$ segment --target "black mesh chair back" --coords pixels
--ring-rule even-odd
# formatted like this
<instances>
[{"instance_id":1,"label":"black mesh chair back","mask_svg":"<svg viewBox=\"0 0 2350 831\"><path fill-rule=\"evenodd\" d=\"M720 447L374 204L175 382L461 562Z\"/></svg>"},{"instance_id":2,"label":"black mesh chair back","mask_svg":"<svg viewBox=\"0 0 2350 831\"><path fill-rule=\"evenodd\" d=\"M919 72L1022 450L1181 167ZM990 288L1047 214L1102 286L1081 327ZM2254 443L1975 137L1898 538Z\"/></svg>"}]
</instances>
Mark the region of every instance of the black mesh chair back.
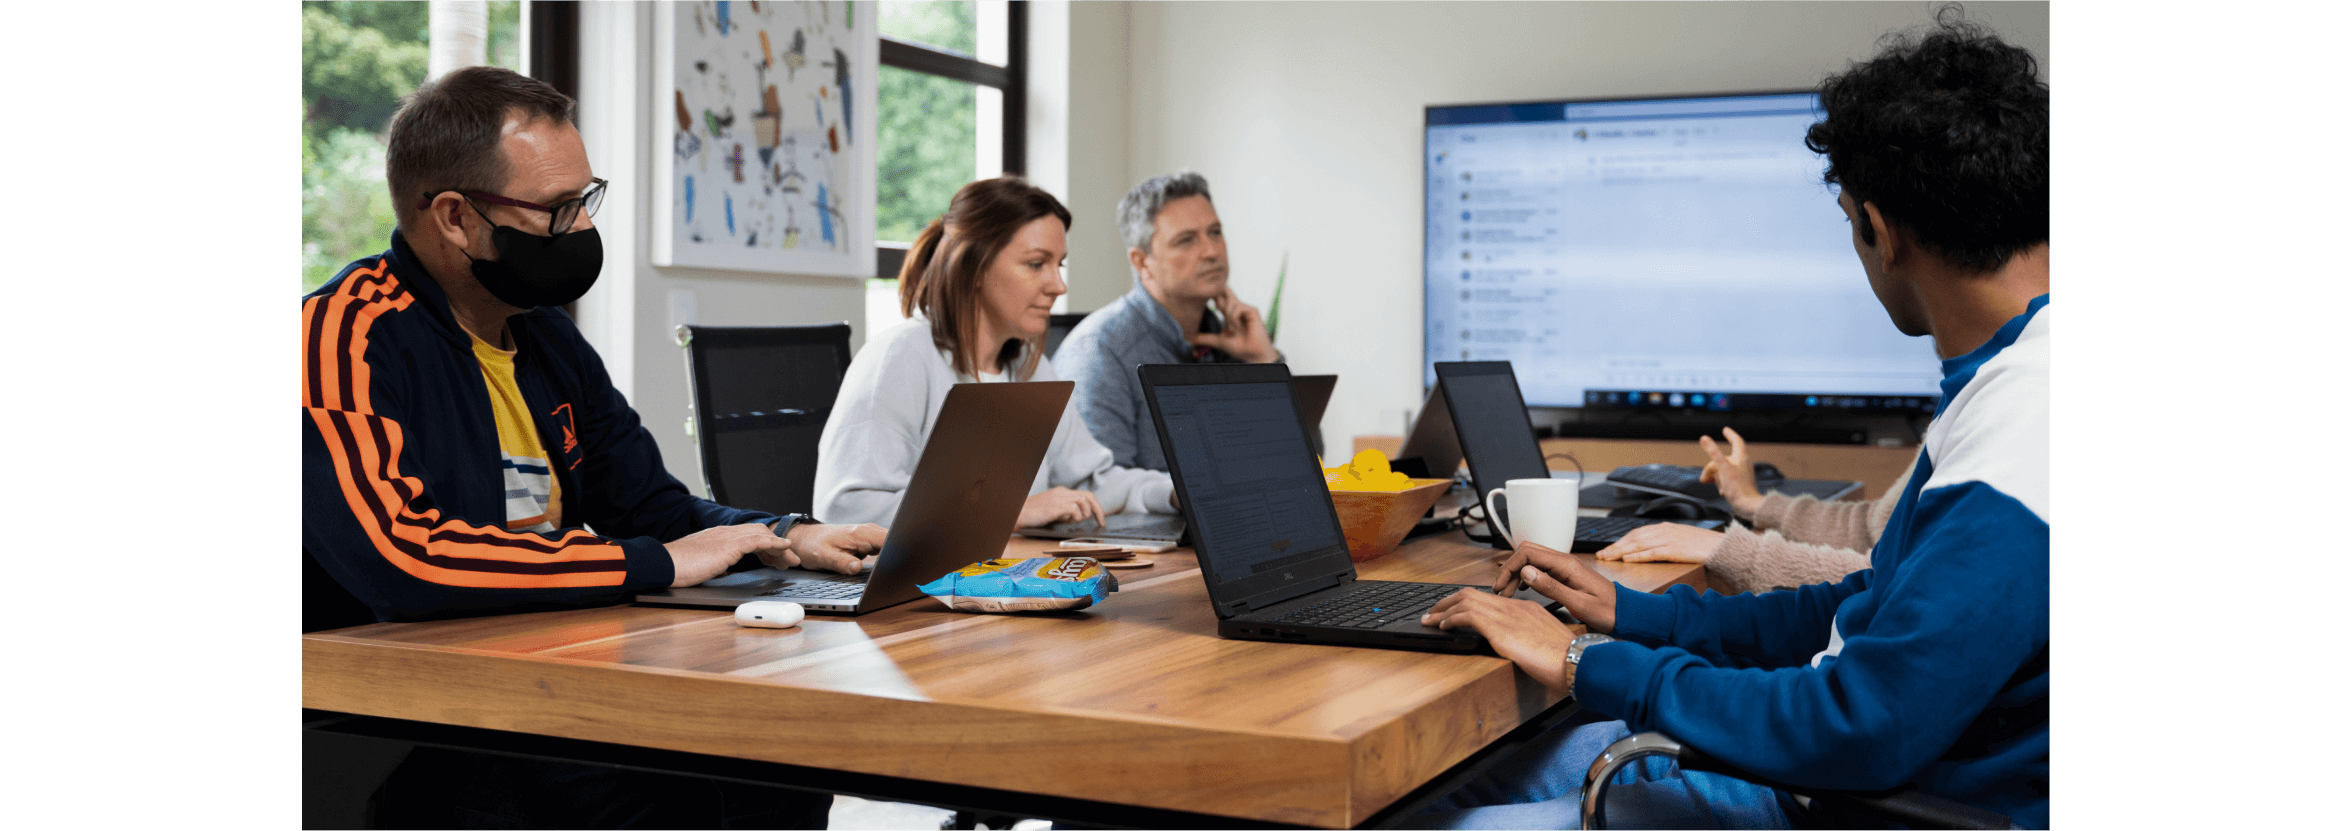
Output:
<instances>
[{"instance_id":1,"label":"black mesh chair back","mask_svg":"<svg viewBox=\"0 0 2350 831\"><path fill-rule=\"evenodd\" d=\"M1050 358L1056 355L1058 346L1065 338L1088 313L1076 313L1072 314L1052 314L1049 319L1044 350L1045 356Z\"/></svg>"},{"instance_id":2,"label":"black mesh chair back","mask_svg":"<svg viewBox=\"0 0 2350 831\"><path fill-rule=\"evenodd\" d=\"M811 513L819 440L850 361L850 324L842 323L805 326L741 327L679 326L677 336L687 360L693 433L707 496L722 505L777 514Z\"/></svg>"}]
</instances>

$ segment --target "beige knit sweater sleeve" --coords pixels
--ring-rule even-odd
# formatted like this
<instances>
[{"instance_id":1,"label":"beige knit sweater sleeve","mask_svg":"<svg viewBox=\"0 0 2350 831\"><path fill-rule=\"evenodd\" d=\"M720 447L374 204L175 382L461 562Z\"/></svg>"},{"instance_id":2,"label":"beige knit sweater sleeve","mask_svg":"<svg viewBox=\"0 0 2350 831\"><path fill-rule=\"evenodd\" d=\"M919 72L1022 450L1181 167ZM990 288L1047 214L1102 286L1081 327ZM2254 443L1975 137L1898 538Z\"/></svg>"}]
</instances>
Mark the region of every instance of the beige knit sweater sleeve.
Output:
<instances>
[{"instance_id":1,"label":"beige knit sweater sleeve","mask_svg":"<svg viewBox=\"0 0 2350 831\"><path fill-rule=\"evenodd\" d=\"M1708 581L1716 591L1728 593L1769 591L1775 587L1837 581L1870 565L1867 552L1873 548L1910 476L1907 468L1878 499L1871 502L1825 501L1809 496L1792 498L1776 492L1767 495L1754 520L1759 532L1733 524L1708 563Z\"/></svg>"}]
</instances>

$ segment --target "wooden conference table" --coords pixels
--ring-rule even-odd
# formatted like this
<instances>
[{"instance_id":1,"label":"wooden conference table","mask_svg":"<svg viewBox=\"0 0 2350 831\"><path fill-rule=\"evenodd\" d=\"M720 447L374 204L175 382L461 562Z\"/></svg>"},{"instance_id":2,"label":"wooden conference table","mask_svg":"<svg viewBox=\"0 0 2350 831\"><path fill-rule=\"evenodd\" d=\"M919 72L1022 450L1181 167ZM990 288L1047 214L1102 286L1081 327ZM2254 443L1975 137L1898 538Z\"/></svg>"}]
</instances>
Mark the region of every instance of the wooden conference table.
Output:
<instances>
[{"instance_id":1,"label":"wooden conference table","mask_svg":"<svg viewBox=\"0 0 2350 831\"><path fill-rule=\"evenodd\" d=\"M416 623L375 624L303 635L303 707L377 722L571 748L537 753L767 781L958 807L997 800L1000 810L1116 823L1204 825L1273 824L1336 827L1397 820L1472 765L1572 712L1572 707L1498 657L1221 639L1194 558L1181 549L1151 556L1154 567L1116 571L1123 588L1094 610L1040 615L983 615L955 612L926 597L862 617L812 617L795 629L741 629L723 612L627 606ZM1469 543L1455 531L1415 541L1357 568L1365 579L1481 583L1491 580L1501 552ZM1597 563L1608 577L1643 592L1705 583L1702 565ZM1047 543L1013 538L1005 556L1049 556Z\"/></svg>"}]
</instances>

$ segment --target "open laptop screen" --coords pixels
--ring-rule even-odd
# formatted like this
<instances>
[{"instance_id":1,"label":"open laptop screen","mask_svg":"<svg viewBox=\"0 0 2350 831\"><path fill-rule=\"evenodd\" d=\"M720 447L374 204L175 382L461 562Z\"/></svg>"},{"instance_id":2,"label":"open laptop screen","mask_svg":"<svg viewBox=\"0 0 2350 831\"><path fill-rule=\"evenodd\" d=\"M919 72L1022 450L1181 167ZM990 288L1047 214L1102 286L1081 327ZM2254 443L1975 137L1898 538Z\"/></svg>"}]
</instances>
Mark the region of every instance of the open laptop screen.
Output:
<instances>
[{"instance_id":1,"label":"open laptop screen","mask_svg":"<svg viewBox=\"0 0 2350 831\"><path fill-rule=\"evenodd\" d=\"M1510 365L1507 361L1483 362L1441 362L1436 365L1456 433L1469 466L1478 498L1516 478L1549 478L1549 472Z\"/></svg>"},{"instance_id":2,"label":"open laptop screen","mask_svg":"<svg viewBox=\"0 0 2350 831\"><path fill-rule=\"evenodd\" d=\"M1152 385L1173 468L1179 480L1203 569L1221 599L1250 597L1351 567L1325 482L1309 451L1289 384L1284 381Z\"/></svg>"}]
</instances>

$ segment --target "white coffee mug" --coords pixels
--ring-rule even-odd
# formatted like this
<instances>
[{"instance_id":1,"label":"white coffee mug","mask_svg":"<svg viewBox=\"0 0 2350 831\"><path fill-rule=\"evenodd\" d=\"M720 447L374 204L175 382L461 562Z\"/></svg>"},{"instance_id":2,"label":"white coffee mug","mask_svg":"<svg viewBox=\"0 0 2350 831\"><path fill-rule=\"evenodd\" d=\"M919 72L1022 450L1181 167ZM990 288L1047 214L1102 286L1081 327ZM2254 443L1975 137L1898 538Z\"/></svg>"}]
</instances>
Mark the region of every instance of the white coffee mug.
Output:
<instances>
[{"instance_id":1,"label":"white coffee mug","mask_svg":"<svg viewBox=\"0 0 2350 831\"><path fill-rule=\"evenodd\" d=\"M1484 498L1492 527L1514 548L1527 541L1563 552L1572 550L1580 501L1580 479L1571 478L1509 479L1504 488L1493 489ZM1510 506L1509 512L1515 519L1515 530L1502 520L1497 505L1505 495Z\"/></svg>"}]
</instances>

